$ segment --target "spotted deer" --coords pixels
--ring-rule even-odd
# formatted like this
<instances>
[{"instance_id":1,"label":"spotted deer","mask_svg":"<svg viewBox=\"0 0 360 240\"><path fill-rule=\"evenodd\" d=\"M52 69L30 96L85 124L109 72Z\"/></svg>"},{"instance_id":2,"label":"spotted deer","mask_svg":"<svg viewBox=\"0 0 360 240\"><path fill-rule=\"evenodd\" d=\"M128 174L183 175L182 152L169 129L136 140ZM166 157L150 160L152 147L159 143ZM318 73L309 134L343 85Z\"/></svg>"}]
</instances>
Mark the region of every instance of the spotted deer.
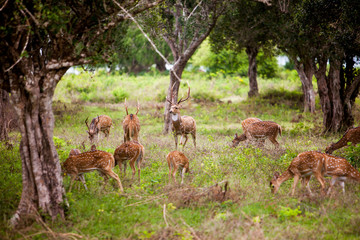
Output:
<instances>
[{"instance_id":1,"label":"spotted deer","mask_svg":"<svg viewBox=\"0 0 360 240\"><path fill-rule=\"evenodd\" d=\"M99 141L99 133L101 131L105 134L105 138L109 136L110 128L112 125L112 120L109 116L105 115L100 115L100 116L93 118L90 124L90 127L88 124L88 117L85 121L85 123L88 129L87 134L88 132L90 142L93 142L95 136L97 136L98 137L97 141Z\"/></svg>"},{"instance_id":2,"label":"spotted deer","mask_svg":"<svg viewBox=\"0 0 360 240\"><path fill-rule=\"evenodd\" d=\"M86 185L85 179L83 174L79 174L78 176L79 177L74 180L80 180L83 184L85 189L88 190L87 186ZM69 154L69 157L75 155L81 154L81 151L78 149L72 149Z\"/></svg>"},{"instance_id":3,"label":"spotted deer","mask_svg":"<svg viewBox=\"0 0 360 240\"><path fill-rule=\"evenodd\" d=\"M280 125L274 122L270 121L260 121L262 122L257 122L250 124L247 128L246 134L246 138L251 140L254 139L259 140L263 139L264 140L267 138L275 145L275 149L279 147L279 143L276 141L276 137L282 133L282 129ZM263 142L260 143L264 143L264 141Z\"/></svg>"},{"instance_id":4,"label":"spotted deer","mask_svg":"<svg viewBox=\"0 0 360 240\"><path fill-rule=\"evenodd\" d=\"M293 159L288 168L282 175L275 171L273 179L270 181L270 185L272 193L277 193L282 183L294 177L294 182L292 188L291 195L294 195L296 186L300 178L306 179L310 179L311 175L314 175L320 183L322 188L322 192L324 193L325 185L324 179L323 177L325 172L326 166L326 159L319 152L311 151L301 153ZM308 185L308 181L302 181L303 185L307 185L307 188L311 195L311 191Z\"/></svg>"},{"instance_id":5,"label":"spotted deer","mask_svg":"<svg viewBox=\"0 0 360 240\"><path fill-rule=\"evenodd\" d=\"M195 148L196 150L196 124L195 119L189 116L182 116L180 115L181 103L186 101L190 96L190 86L188 90L187 97L184 99L180 98L180 100L176 103L174 103L168 99L166 100L171 104L170 111L171 118L173 129L173 133L175 141L175 146L177 150L178 140L178 135L181 135L180 144L183 144L183 148L184 148L188 139L188 138L187 134L191 134L192 136ZM182 143L183 138L184 136L185 140L184 143Z\"/></svg>"},{"instance_id":6,"label":"spotted deer","mask_svg":"<svg viewBox=\"0 0 360 240\"><path fill-rule=\"evenodd\" d=\"M360 172L353 167L345 158L337 157L326 153L314 152L314 158L325 159L324 174L325 177L331 177L330 186L327 192L327 196L330 194L335 184L338 183L342 188L343 195L345 192L345 181L352 180L360 183ZM312 176L308 176L304 178L304 185L306 185L311 195L311 191L309 185L309 181Z\"/></svg>"},{"instance_id":7,"label":"spotted deer","mask_svg":"<svg viewBox=\"0 0 360 240\"><path fill-rule=\"evenodd\" d=\"M126 98L124 103L127 115L123 121L124 138L124 142L130 141L132 139L136 141L140 141L138 140L140 129L140 124L139 119L137 116L137 115L139 111L139 101L137 104L137 110L136 114L128 114L128 111L126 103Z\"/></svg>"},{"instance_id":8,"label":"spotted deer","mask_svg":"<svg viewBox=\"0 0 360 240\"><path fill-rule=\"evenodd\" d=\"M93 150L95 151L91 151L73 155L69 155L63 164L63 172L71 176L71 181L69 191L70 193L74 181L78 176L82 182L86 185L84 180L82 176L84 173L96 170L104 177L104 184L103 188L105 188L108 180L108 176L114 178L117 182L121 191L124 191L120 180L117 174L112 171L112 169L115 165L115 161L113 155L109 153L103 151L97 150Z\"/></svg>"},{"instance_id":9,"label":"spotted deer","mask_svg":"<svg viewBox=\"0 0 360 240\"><path fill-rule=\"evenodd\" d=\"M241 122L242 128L244 133L243 134L238 136L237 133L236 133L234 138L232 142L232 147L236 147L242 141L248 140L246 136L248 131L247 129L252 123L259 122L263 121L257 118L247 118ZM264 143L264 139L260 139L260 140L262 144Z\"/></svg>"},{"instance_id":10,"label":"spotted deer","mask_svg":"<svg viewBox=\"0 0 360 240\"><path fill-rule=\"evenodd\" d=\"M128 161L132 170L132 179L134 179L135 173L135 164L137 164L138 174L138 178L140 182L141 168L141 164L144 158L145 150L143 146L139 142L135 141L129 141L122 144L118 147L116 149L114 153L115 165L119 165L120 171L121 173L122 169L122 165L124 168L124 178L126 174L127 163Z\"/></svg>"},{"instance_id":11,"label":"spotted deer","mask_svg":"<svg viewBox=\"0 0 360 240\"><path fill-rule=\"evenodd\" d=\"M326 153L330 154L334 151L348 145L346 144L349 142L351 142L353 146L354 146L360 142L360 127L355 127L357 128L351 128L347 130L343 136L338 142L330 144L331 145L327 147L325 151Z\"/></svg>"},{"instance_id":12,"label":"spotted deer","mask_svg":"<svg viewBox=\"0 0 360 240\"><path fill-rule=\"evenodd\" d=\"M184 177L185 173L188 173L189 171L189 161L187 157L181 152L177 151L173 151L169 153L166 158L168 164L169 170L169 180L170 180L172 176L174 182L176 183L176 179L175 176L178 169L181 175L181 184L183 184Z\"/></svg>"}]
</instances>

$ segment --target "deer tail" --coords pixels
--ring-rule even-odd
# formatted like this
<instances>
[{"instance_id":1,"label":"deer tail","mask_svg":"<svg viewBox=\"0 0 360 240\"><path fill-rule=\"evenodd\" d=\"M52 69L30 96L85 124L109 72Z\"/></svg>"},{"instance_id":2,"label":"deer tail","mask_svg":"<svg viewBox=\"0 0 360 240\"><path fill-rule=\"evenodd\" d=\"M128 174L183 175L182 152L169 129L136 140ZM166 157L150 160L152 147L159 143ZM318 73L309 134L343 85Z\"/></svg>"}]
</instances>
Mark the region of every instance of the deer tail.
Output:
<instances>
[{"instance_id":1,"label":"deer tail","mask_svg":"<svg viewBox=\"0 0 360 240\"><path fill-rule=\"evenodd\" d=\"M282 134L282 129L280 125L278 125L278 129L280 137Z\"/></svg>"}]
</instances>

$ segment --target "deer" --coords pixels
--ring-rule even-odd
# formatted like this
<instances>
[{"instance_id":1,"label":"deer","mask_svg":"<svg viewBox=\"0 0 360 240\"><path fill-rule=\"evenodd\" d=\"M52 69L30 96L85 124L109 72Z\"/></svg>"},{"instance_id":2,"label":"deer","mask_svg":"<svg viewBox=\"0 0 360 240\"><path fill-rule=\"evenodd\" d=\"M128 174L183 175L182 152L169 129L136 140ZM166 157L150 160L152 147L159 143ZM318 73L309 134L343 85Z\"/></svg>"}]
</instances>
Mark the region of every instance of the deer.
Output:
<instances>
[{"instance_id":1,"label":"deer","mask_svg":"<svg viewBox=\"0 0 360 240\"><path fill-rule=\"evenodd\" d=\"M301 177L302 179L302 183L307 186L309 193L312 194L308 184L311 176L314 175L321 185L323 195L325 193L324 188L325 190L325 182L323 177L326 170L326 159L321 153L314 151L308 151L299 154L298 156L293 159L289 166L287 170L280 175L278 172L275 172L273 177L270 183L270 187L273 194L277 193L282 183L294 177L294 182L291 189L291 195L293 196L295 192L296 186Z\"/></svg>"},{"instance_id":2,"label":"deer","mask_svg":"<svg viewBox=\"0 0 360 240\"><path fill-rule=\"evenodd\" d=\"M99 141L99 132L101 131L105 134L105 138L109 136L110 128L112 125L112 120L109 116L105 115L100 115L100 116L93 118L90 124L90 127L88 124L88 117L85 121L85 123L88 129L87 132L88 133L90 142L93 142L94 138L97 134L98 137L98 140L96 141Z\"/></svg>"},{"instance_id":3,"label":"deer","mask_svg":"<svg viewBox=\"0 0 360 240\"><path fill-rule=\"evenodd\" d=\"M189 161L187 157L181 152L177 151L172 151L166 156L167 164L168 162L169 174L169 181L171 180L171 176L173 180L176 184L176 180L175 176L178 169L181 175L181 184L183 184L184 178L185 173L189 173L190 172L189 167Z\"/></svg>"},{"instance_id":4,"label":"deer","mask_svg":"<svg viewBox=\"0 0 360 240\"><path fill-rule=\"evenodd\" d=\"M263 121L257 118L246 118L248 119L244 119L241 123L242 127L244 133L241 135L239 137L237 133L235 133L235 136L232 142L232 145L230 146L234 147L238 146L238 144L242 141L243 141L247 140L246 133L247 135L247 130L250 124L257 122L259 122ZM264 142L264 140L262 138L260 141Z\"/></svg>"},{"instance_id":5,"label":"deer","mask_svg":"<svg viewBox=\"0 0 360 240\"><path fill-rule=\"evenodd\" d=\"M348 145L346 144L349 142L351 142L353 146L354 146L360 142L360 127L355 127L357 128L350 128L345 132L343 136L338 142L330 144L331 145L327 147L325 151L326 153L330 154L334 151Z\"/></svg>"},{"instance_id":6,"label":"deer","mask_svg":"<svg viewBox=\"0 0 360 240\"><path fill-rule=\"evenodd\" d=\"M258 121L260 122L255 122L247 126L246 129L245 133L239 136L236 134L234 139L233 140L233 146L235 147L240 143L238 142L243 141L247 139L252 140L260 140L260 146L263 146L265 139L267 138L274 144L275 148L279 148L279 144L276 140L277 135L282 133L282 129L280 125L272 121Z\"/></svg>"},{"instance_id":7,"label":"deer","mask_svg":"<svg viewBox=\"0 0 360 240\"><path fill-rule=\"evenodd\" d=\"M136 141L138 141L139 134L140 130L140 122L138 117L137 116L137 115L139 111L139 101L137 104L137 111L135 115L133 114L129 114L128 111L126 103L126 98L124 103L126 111L126 116L124 120L123 120L124 140L124 142L130 141L130 139L132 139Z\"/></svg>"},{"instance_id":8,"label":"deer","mask_svg":"<svg viewBox=\"0 0 360 240\"><path fill-rule=\"evenodd\" d=\"M178 135L181 135L180 144L182 144L184 149L188 138L188 134L192 134L193 142L196 150L196 123L194 119L190 116L182 116L180 115L181 103L186 101L190 96L190 88L189 86L187 96L185 99L181 98L180 99L177 103L174 103L168 99L167 100L170 104L171 105L170 110L169 112L171 116L171 120L173 128L173 133L175 141L175 146L177 150L178 140ZM183 136L185 139L184 143L182 143Z\"/></svg>"},{"instance_id":9,"label":"deer","mask_svg":"<svg viewBox=\"0 0 360 240\"><path fill-rule=\"evenodd\" d=\"M141 168L141 164L144 158L145 150L143 146L139 142L132 140L134 141L129 141L122 144L118 147L116 149L114 153L115 165L119 165L120 171L121 173L122 171L122 164L124 168L124 179L126 174L127 163L128 161L132 170L132 179L134 179L135 173L135 164L137 164L138 172L138 179L140 183Z\"/></svg>"},{"instance_id":10,"label":"deer","mask_svg":"<svg viewBox=\"0 0 360 240\"><path fill-rule=\"evenodd\" d=\"M342 188L343 195L345 193L345 181L352 180L360 183L360 172L353 167L345 158L338 157L325 153L315 152L314 157L319 158L325 159L325 163L324 176L327 177L331 177L330 186L327 192L327 195L330 195L333 188L336 183L340 183L339 184ZM309 185L309 181L312 176L307 176L304 180L304 185L306 185L311 195L311 191Z\"/></svg>"},{"instance_id":11,"label":"deer","mask_svg":"<svg viewBox=\"0 0 360 240\"><path fill-rule=\"evenodd\" d=\"M72 154L67 158L63 164L62 168L64 173L71 175L71 181L69 191L70 193L74 180L78 177L83 183L86 187L85 181L82 174L96 170L104 177L104 184L103 188L105 188L108 180L108 176L115 179L119 186L120 191L123 192L123 188L120 179L117 174L112 171L112 169L115 165L115 160L112 154L103 151L97 150L93 150L95 151L91 151L73 155Z\"/></svg>"}]
</instances>

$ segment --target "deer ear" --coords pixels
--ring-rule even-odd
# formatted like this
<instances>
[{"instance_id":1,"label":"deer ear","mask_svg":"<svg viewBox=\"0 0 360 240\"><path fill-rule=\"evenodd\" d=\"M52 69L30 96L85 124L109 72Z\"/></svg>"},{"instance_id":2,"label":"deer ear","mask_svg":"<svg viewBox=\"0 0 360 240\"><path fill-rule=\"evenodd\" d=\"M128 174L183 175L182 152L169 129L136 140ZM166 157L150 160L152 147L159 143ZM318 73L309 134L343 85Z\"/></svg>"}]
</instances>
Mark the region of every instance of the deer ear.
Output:
<instances>
[{"instance_id":1,"label":"deer ear","mask_svg":"<svg viewBox=\"0 0 360 240\"><path fill-rule=\"evenodd\" d=\"M280 178L278 177L280 176L279 172L275 172L274 175L274 179Z\"/></svg>"},{"instance_id":2,"label":"deer ear","mask_svg":"<svg viewBox=\"0 0 360 240\"><path fill-rule=\"evenodd\" d=\"M239 137L238 136L236 132L235 134L235 138Z\"/></svg>"}]
</instances>

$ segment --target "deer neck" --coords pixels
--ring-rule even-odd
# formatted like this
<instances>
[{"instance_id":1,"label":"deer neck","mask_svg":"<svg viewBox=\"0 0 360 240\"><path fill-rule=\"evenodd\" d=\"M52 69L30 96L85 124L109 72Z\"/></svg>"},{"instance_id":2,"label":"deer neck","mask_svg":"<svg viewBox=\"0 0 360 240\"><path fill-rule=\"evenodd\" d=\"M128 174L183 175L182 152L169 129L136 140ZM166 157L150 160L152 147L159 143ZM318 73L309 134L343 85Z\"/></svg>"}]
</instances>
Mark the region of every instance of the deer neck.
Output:
<instances>
[{"instance_id":1,"label":"deer neck","mask_svg":"<svg viewBox=\"0 0 360 240\"><path fill-rule=\"evenodd\" d=\"M171 114L171 120L175 129L180 129L181 125L181 117L180 113L175 113L177 114Z\"/></svg>"},{"instance_id":2,"label":"deer neck","mask_svg":"<svg viewBox=\"0 0 360 240\"><path fill-rule=\"evenodd\" d=\"M279 186L284 182L288 180L293 177L293 174L288 170L287 170L282 174L281 174L277 180L276 180Z\"/></svg>"}]
</instances>

